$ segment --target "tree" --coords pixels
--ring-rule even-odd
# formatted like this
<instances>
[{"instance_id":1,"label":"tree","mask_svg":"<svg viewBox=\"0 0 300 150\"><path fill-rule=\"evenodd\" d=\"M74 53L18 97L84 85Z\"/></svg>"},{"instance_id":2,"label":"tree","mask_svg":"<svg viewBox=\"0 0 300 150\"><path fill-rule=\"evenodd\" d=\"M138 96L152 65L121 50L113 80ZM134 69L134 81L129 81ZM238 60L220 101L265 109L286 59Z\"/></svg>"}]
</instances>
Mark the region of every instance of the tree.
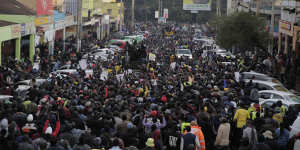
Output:
<instances>
[{"instance_id":1,"label":"tree","mask_svg":"<svg viewBox=\"0 0 300 150\"><path fill-rule=\"evenodd\" d=\"M216 37L217 44L224 48L228 49L232 49L234 47L241 51L240 52L244 53L246 51L251 51L257 48L265 50L266 49L266 45L268 38L268 33L265 29L265 22L266 21L261 18L252 15L248 13L242 12L240 13L236 13L230 16L219 18L214 22L217 28L217 39Z\"/></svg>"}]
</instances>

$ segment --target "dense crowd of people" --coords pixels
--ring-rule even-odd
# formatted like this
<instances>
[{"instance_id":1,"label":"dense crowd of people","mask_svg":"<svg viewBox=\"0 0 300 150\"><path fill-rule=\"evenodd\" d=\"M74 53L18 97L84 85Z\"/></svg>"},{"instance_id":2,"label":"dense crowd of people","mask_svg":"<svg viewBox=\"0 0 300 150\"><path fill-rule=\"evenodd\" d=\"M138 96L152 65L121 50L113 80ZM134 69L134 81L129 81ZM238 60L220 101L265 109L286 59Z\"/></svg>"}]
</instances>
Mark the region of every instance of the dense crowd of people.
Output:
<instances>
[{"instance_id":1,"label":"dense crowd of people","mask_svg":"<svg viewBox=\"0 0 300 150\"><path fill-rule=\"evenodd\" d=\"M9 101L1 101L0 106L0 148L7 150L89 150L93 149L122 150L209 150L288 150L293 148L293 142L300 137L300 133L290 138L289 133L289 127L294 121L298 114L293 108L285 109L280 101L268 109L264 109L257 103L253 103L252 99L257 99L257 86L251 82L247 84L242 82L238 82L233 73L240 71L242 57L236 58L224 58L214 55L201 56L201 50L194 52L194 59L178 58L174 55L174 50L182 45L196 50L202 44L192 43L193 31L180 31L180 26L173 36L165 36L160 32L161 28L155 25L142 26L150 33L141 45L146 49L147 53L155 54L155 58L147 59L147 63L140 63L128 64L121 59L123 54L115 54L112 60L102 61L92 61L88 64L93 70L93 75L87 76L83 70L79 69L78 73L65 76L54 75L41 85L37 85L33 79L32 86L24 101L16 97ZM49 72L56 66L67 62L78 63L80 57L74 52L70 52L68 57L57 57L53 60L56 65L51 65L46 58L41 63L41 77L47 77ZM10 87L1 94L15 95L14 87ZM1 70L1 81L5 81L4 85L9 85L7 77ZM236 64L226 65L221 63L225 59L229 59ZM103 77L103 72L107 72L107 76ZM19 80L17 75L14 80ZM134 45L128 48L134 48Z\"/></svg>"}]
</instances>

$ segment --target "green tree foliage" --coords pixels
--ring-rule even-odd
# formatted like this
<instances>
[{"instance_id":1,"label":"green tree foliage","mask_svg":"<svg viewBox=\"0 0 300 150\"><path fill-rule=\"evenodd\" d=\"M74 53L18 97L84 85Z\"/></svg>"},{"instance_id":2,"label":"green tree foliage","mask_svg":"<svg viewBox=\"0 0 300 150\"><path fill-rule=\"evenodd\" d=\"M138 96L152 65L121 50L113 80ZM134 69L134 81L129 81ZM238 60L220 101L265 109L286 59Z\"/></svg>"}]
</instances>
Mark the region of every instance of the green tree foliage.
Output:
<instances>
[{"instance_id":1,"label":"green tree foliage","mask_svg":"<svg viewBox=\"0 0 300 150\"><path fill-rule=\"evenodd\" d=\"M216 25L217 25L217 44L227 49L230 49L234 47L242 51L242 52L254 50L255 48L264 49L267 44L266 45L268 38L268 34L265 29L265 21L261 18L252 15L248 13L242 12L240 13L236 13L230 16L222 17L218 18L215 22L211 21Z\"/></svg>"}]
</instances>

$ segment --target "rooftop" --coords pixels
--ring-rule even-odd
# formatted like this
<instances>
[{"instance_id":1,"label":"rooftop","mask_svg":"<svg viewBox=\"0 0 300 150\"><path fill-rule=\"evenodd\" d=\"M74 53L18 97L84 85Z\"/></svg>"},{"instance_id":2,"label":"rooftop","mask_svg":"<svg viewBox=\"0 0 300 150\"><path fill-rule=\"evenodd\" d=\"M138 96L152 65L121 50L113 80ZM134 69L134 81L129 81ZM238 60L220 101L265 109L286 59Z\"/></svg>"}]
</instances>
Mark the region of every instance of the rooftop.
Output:
<instances>
[{"instance_id":1,"label":"rooftop","mask_svg":"<svg viewBox=\"0 0 300 150\"><path fill-rule=\"evenodd\" d=\"M16 23L5 21L1 21L0 19L0 27L8 26L11 25L16 24Z\"/></svg>"},{"instance_id":2,"label":"rooftop","mask_svg":"<svg viewBox=\"0 0 300 150\"><path fill-rule=\"evenodd\" d=\"M32 10L28 8L22 4L15 0L0 0L1 5L0 6L0 14L4 14L19 15L35 15L35 12Z\"/></svg>"}]
</instances>

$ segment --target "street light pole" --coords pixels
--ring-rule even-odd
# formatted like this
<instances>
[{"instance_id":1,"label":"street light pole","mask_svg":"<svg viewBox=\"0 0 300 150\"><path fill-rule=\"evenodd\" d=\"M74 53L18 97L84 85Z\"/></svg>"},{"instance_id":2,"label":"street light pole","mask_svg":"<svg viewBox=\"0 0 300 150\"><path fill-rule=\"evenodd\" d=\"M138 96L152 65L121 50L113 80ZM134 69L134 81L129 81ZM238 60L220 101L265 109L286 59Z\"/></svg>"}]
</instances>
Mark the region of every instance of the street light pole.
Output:
<instances>
[{"instance_id":1,"label":"street light pole","mask_svg":"<svg viewBox=\"0 0 300 150\"><path fill-rule=\"evenodd\" d=\"M274 2L275 4L274 0L272 0L272 10L271 14L272 12L271 17L271 30L270 28L271 32L271 41L270 46L271 44L269 53L273 54L274 42L274 34L273 36L274 32L274 22L275 18L274 7Z\"/></svg>"},{"instance_id":2,"label":"street light pole","mask_svg":"<svg viewBox=\"0 0 300 150\"><path fill-rule=\"evenodd\" d=\"M131 23L131 29L133 33L134 30L134 22L135 16L134 12L135 6L135 0L132 0L132 8L131 12L132 10Z\"/></svg>"},{"instance_id":3,"label":"street light pole","mask_svg":"<svg viewBox=\"0 0 300 150\"><path fill-rule=\"evenodd\" d=\"M260 14L260 3L261 5L260 0L256 0L256 16L259 16Z\"/></svg>"},{"instance_id":4,"label":"street light pole","mask_svg":"<svg viewBox=\"0 0 300 150\"><path fill-rule=\"evenodd\" d=\"M80 52L81 48L81 38L82 22L82 0L77 0L77 52Z\"/></svg>"}]
</instances>

